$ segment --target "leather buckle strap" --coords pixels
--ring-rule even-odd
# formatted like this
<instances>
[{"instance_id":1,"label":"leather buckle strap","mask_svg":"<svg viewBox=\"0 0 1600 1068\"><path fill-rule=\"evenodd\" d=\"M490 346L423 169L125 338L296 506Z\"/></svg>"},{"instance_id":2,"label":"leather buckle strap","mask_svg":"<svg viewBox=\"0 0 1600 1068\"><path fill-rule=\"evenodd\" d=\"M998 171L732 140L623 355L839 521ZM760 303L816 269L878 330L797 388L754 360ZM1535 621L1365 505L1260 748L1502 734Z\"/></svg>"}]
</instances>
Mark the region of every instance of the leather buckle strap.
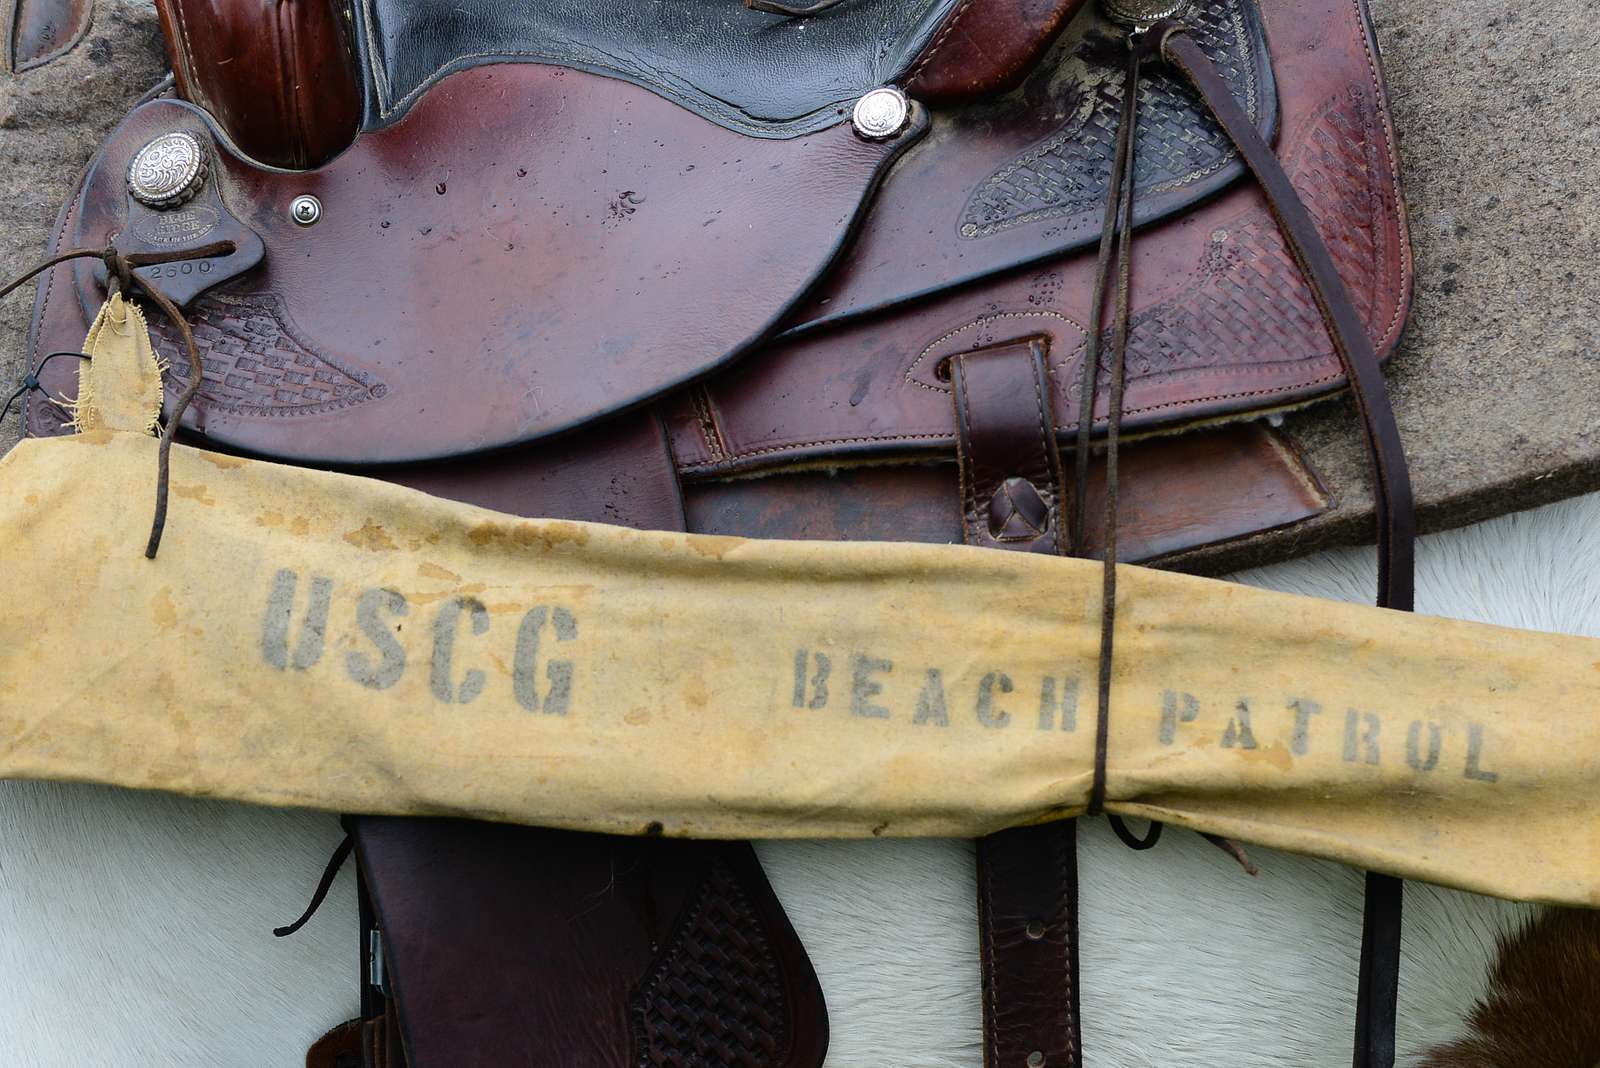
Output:
<instances>
[{"instance_id":1,"label":"leather buckle strap","mask_svg":"<svg viewBox=\"0 0 1600 1068\"><path fill-rule=\"evenodd\" d=\"M978 891L984 1018L984 1064L989 1068L1079 1068L1081 1040L1078 993L1076 823L1069 820L1005 831L980 840L977 847ZM964 536L967 544L1016 551L1063 554L1070 542L1064 519L1066 491L1055 435L1049 372L1042 342L1032 338L955 356L948 364L956 419Z\"/></svg>"},{"instance_id":2,"label":"leather buckle strap","mask_svg":"<svg viewBox=\"0 0 1600 1068\"><path fill-rule=\"evenodd\" d=\"M1049 373L1044 360L1044 347L1040 339L1028 339L951 357L949 370L957 429L964 539L968 545L1051 554L1064 553L1068 542L1062 518L1065 488L1054 436Z\"/></svg>"}]
</instances>

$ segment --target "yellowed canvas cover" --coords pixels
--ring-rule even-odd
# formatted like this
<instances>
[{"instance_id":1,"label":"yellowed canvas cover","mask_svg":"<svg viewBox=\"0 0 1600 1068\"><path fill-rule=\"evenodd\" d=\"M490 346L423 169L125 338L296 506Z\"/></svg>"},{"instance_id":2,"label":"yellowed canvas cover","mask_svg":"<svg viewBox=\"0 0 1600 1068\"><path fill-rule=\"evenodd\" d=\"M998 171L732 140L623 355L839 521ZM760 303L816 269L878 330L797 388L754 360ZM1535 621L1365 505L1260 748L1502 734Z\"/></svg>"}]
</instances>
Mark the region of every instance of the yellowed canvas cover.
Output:
<instances>
[{"instance_id":1,"label":"yellowed canvas cover","mask_svg":"<svg viewBox=\"0 0 1600 1068\"><path fill-rule=\"evenodd\" d=\"M719 837L969 835L1080 813L1090 790L1100 571L1095 563L940 546L760 542L512 518L361 478L174 449L171 514L158 558L144 559L156 441L104 430L21 445L0 463L0 551L9 603L0 616L0 775L103 782L270 804L382 813L450 814L599 831ZM1506 897L1600 906L1600 642L1398 614L1129 567L1122 574L1108 786L1111 810Z\"/></svg>"}]
</instances>

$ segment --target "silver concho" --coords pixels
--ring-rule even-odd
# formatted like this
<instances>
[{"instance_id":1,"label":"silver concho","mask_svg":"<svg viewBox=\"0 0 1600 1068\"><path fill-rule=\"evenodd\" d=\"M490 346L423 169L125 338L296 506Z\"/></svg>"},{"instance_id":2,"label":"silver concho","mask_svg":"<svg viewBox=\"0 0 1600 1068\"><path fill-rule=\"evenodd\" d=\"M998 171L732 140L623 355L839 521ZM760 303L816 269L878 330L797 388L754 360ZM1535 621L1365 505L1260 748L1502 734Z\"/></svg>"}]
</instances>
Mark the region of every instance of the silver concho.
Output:
<instances>
[{"instance_id":1,"label":"silver concho","mask_svg":"<svg viewBox=\"0 0 1600 1068\"><path fill-rule=\"evenodd\" d=\"M856 133L864 139L877 141L893 138L903 131L910 122L911 106L909 98L898 89L891 87L881 87L869 91L858 100L853 110L852 119Z\"/></svg>"},{"instance_id":2,"label":"silver concho","mask_svg":"<svg viewBox=\"0 0 1600 1068\"><path fill-rule=\"evenodd\" d=\"M1101 5L1107 17L1120 24L1130 27L1149 26L1166 19L1174 19L1184 14L1191 4L1191 0L1101 0Z\"/></svg>"},{"instance_id":3,"label":"silver concho","mask_svg":"<svg viewBox=\"0 0 1600 1068\"><path fill-rule=\"evenodd\" d=\"M198 193L206 178L207 160L204 148L197 137L187 132L173 132L156 137L141 148L130 165L127 178L129 191L140 202L152 208L163 210L179 206Z\"/></svg>"}]
</instances>

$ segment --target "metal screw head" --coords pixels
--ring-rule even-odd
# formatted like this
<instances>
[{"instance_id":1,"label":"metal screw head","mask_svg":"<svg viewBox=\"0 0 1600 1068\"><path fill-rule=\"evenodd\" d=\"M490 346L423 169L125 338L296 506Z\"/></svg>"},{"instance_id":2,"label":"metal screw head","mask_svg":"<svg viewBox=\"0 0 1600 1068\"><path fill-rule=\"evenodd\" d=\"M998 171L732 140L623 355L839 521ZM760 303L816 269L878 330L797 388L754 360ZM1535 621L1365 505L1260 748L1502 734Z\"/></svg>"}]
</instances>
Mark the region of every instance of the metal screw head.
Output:
<instances>
[{"instance_id":1,"label":"metal screw head","mask_svg":"<svg viewBox=\"0 0 1600 1068\"><path fill-rule=\"evenodd\" d=\"M1192 0L1101 0L1101 6L1108 18L1124 26L1136 28L1150 26L1160 21L1180 17L1189 7Z\"/></svg>"},{"instance_id":2,"label":"metal screw head","mask_svg":"<svg viewBox=\"0 0 1600 1068\"><path fill-rule=\"evenodd\" d=\"M314 224L320 219L322 212L322 207L319 200L315 196L304 194L294 198L290 205L289 212L291 219L300 226L310 226Z\"/></svg>"},{"instance_id":3,"label":"metal screw head","mask_svg":"<svg viewBox=\"0 0 1600 1068\"><path fill-rule=\"evenodd\" d=\"M127 186L132 196L142 204L158 210L174 208L191 199L202 188L207 172L207 156L199 138L188 132L179 131L160 135L144 145L134 156L127 173Z\"/></svg>"},{"instance_id":4,"label":"metal screw head","mask_svg":"<svg viewBox=\"0 0 1600 1068\"><path fill-rule=\"evenodd\" d=\"M896 87L881 87L868 91L857 102L851 115L855 131L863 139L875 141L887 140L896 136L906 128L911 119L911 106L909 98Z\"/></svg>"}]
</instances>

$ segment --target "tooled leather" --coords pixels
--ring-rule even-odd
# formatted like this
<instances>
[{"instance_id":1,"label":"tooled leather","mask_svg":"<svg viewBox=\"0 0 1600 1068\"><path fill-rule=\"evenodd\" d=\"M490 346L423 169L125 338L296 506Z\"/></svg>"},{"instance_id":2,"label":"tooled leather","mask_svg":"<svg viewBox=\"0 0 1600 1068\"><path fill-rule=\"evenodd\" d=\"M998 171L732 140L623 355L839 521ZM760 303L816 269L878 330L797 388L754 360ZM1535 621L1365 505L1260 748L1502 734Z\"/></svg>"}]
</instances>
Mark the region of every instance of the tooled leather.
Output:
<instances>
[{"instance_id":1,"label":"tooled leather","mask_svg":"<svg viewBox=\"0 0 1600 1068\"><path fill-rule=\"evenodd\" d=\"M787 324L789 334L821 329L1065 255L1098 244L1112 144L1112 121L1121 97L1122 32L1106 21L1097 2L1084 7L1022 85L1007 95L976 105L931 109L934 135L912 150L882 190L849 253ZM1190 95L1147 90L1141 95L1155 113L1143 147L1148 171L1137 189L1135 220L1141 228L1191 210L1207 198L1238 183L1245 171L1235 155L1208 133L1207 121ZM1290 80L1319 59L1300 53L1273 55L1266 44L1258 0L1215 0L1199 18L1226 64L1237 65L1235 92L1263 135L1270 138L1277 130L1279 87L1274 66L1285 65Z\"/></svg>"},{"instance_id":2,"label":"tooled leather","mask_svg":"<svg viewBox=\"0 0 1600 1068\"><path fill-rule=\"evenodd\" d=\"M963 239L979 240L1017 226L1102 211L1113 158L1124 85L1121 44L1090 39L1078 49L1080 104L1056 134L996 170L968 197L957 226ZM1141 83L1135 186L1137 196L1148 199L1199 183L1237 162L1237 154L1229 140L1177 76L1156 68ZM1254 0L1223 0L1194 5L1185 20L1196 42L1216 64L1253 121L1260 122L1274 114L1276 102L1266 70L1266 43L1260 34Z\"/></svg>"},{"instance_id":3,"label":"tooled leather","mask_svg":"<svg viewBox=\"0 0 1600 1068\"><path fill-rule=\"evenodd\" d=\"M203 381L198 399L207 412L237 416L301 416L326 414L385 397L389 388L374 373L315 350L297 331L282 298L271 292L214 292L198 298L187 314L193 337L201 356ZM150 325L156 348L165 359L169 392L180 392L188 386L190 372L187 360L176 358L184 349L176 327L162 318Z\"/></svg>"},{"instance_id":4,"label":"tooled leather","mask_svg":"<svg viewBox=\"0 0 1600 1068\"><path fill-rule=\"evenodd\" d=\"M779 963L766 936L757 909L726 865L714 860L652 968L628 1000L635 1068L694 1068L712 1064L728 1068L772 1068L782 1062L792 1043L790 1015Z\"/></svg>"},{"instance_id":5,"label":"tooled leather","mask_svg":"<svg viewBox=\"0 0 1600 1068\"><path fill-rule=\"evenodd\" d=\"M1128 381L1173 377L1239 364L1243 355L1268 375L1277 356L1304 353L1297 362L1325 364L1338 377L1337 362L1318 306L1270 213L1260 209L1213 230L1191 278L1180 294L1138 313L1131 323L1126 357ZM1325 103L1316 121L1284 159L1372 338L1383 345L1396 327L1397 300L1383 307L1384 294L1395 292L1372 266L1400 262L1393 249L1398 237L1388 220L1384 190L1370 179L1382 166L1372 139L1373 113L1364 91L1357 86ZM1083 345L1065 351L1054 367L1062 371L1082 358ZM1130 402L1129 412L1138 411L1138 401Z\"/></svg>"},{"instance_id":6,"label":"tooled leather","mask_svg":"<svg viewBox=\"0 0 1600 1068\"><path fill-rule=\"evenodd\" d=\"M1041 344L1034 340L954 356L950 362L952 398L959 435L957 449L965 541L969 545L1053 554L1063 553L1066 540L1060 519L1065 494L1062 467L1051 429L1049 377ZM1042 520L1027 513L1035 500L1044 507Z\"/></svg>"},{"instance_id":7,"label":"tooled leather","mask_svg":"<svg viewBox=\"0 0 1600 1068\"><path fill-rule=\"evenodd\" d=\"M721 431L721 454L714 459L681 421L674 421L675 447L686 474L696 477L778 468L823 457L929 453L950 447L954 429L928 354L946 337L1003 340L1008 323L1016 336L1038 332L1050 337L1059 435L1076 430L1077 404L1066 372L1081 358L1093 264L1080 255L998 282L952 292L934 311L914 309L795 339L763 355L760 366L710 380L704 402ZM1141 232L1125 419L1129 429L1149 430L1312 399L1340 389L1345 379L1311 296L1256 189L1243 187L1193 213L1184 225ZM1395 170L1392 139L1374 60L1357 51L1349 68L1317 98L1285 95L1286 167L1323 233L1381 357L1390 356L1399 338L1412 287L1412 266ZM1349 15L1355 49L1365 42L1358 0L1350 0Z\"/></svg>"}]
</instances>

